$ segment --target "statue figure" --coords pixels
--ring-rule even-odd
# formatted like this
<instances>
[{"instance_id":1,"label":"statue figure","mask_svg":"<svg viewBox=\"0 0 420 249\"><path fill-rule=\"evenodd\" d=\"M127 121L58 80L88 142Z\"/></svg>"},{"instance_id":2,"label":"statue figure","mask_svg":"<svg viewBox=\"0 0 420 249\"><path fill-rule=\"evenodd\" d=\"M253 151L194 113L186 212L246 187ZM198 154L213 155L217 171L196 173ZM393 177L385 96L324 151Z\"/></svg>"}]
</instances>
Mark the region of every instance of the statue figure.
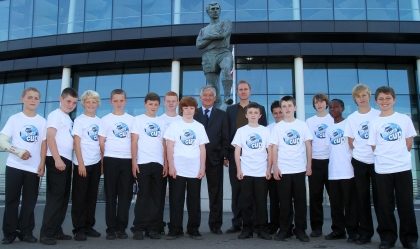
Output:
<instances>
[{"instance_id":1,"label":"statue figure","mask_svg":"<svg viewBox=\"0 0 420 249\"><path fill-rule=\"evenodd\" d=\"M219 17L221 12L221 6L216 2L210 2L206 8L207 13L210 18L210 24L201 29L196 41L196 45L199 49L203 49L202 61L203 71L206 77L207 84L213 86L216 90L216 100L214 105L219 108L222 104L220 93L219 80L221 71L222 77L222 82L224 93L224 103L228 105L234 103L230 96L231 89L233 82L231 75L231 71L233 67L233 59L231 51L229 50L232 27L232 22L228 20L219 21Z\"/></svg>"}]
</instances>

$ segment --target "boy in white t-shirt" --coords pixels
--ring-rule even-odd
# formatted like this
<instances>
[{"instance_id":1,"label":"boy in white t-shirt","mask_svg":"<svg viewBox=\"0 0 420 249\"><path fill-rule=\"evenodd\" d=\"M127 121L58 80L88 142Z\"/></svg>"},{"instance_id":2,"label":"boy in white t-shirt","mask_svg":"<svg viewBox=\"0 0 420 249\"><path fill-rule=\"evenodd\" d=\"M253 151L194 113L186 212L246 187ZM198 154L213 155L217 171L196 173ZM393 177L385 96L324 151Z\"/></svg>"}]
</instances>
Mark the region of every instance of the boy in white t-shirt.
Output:
<instances>
[{"instance_id":1,"label":"boy in white t-shirt","mask_svg":"<svg viewBox=\"0 0 420 249\"><path fill-rule=\"evenodd\" d=\"M56 244L56 240L69 240L73 237L63 233L62 225L65 218L70 196L71 180L72 169L73 147L74 143L72 133L73 123L68 114L73 111L77 105L78 95L76 90L72 88L67 88L62 91L60 98L60 107L49 114L47 120L47 143L48 147L46 161L47 187L46 202L44 210L43 219L40 235L40 240L43 244L50 245Z\"/></svg>"},{"instance_id":2,"label":"boy in white t-shirt","mask_svg":"<svg viewBox=\"0 0 420 249\"><path fill-rule=\"evenodd\" d=\"M413 202L412 160L410 151L412 147L413 139L417 134L414 128L412 121L409 116L394 111L393 106L397 100L393 88L385 86L377 88L375 95L375 100L381 111L380 115L370 122L370 131L368 145L372 146L375 158L375 168L378 193L378 226L377 231L381 240L380 249L387 249L393 247L398 237L397 225L394 213L396 201L400 223L399 226L399 232L400 240L404 248L417 249L418 234Z\"/></svg>"},{"instance_id":3,"label":"boy in white t-shirt","mask_svg":"<svg viewBox=\"0 0 420 249\"><path fill-rule=\"evenodd\" d=\"M160 239L160 235L157 231L161 217L159 213L161 198L161 194L163 185L162 178L166 178L168 171L168 166L166 162L166 144L163 137L165 126L165 121L156 116L160 103L160 98L156 93L150 92L145 96L144 105L146 109L146 113L135 117L133 123L131 148L132 158L132 169L133 175L137 180L138 184L137 199L134 212L135 218L131 230L134 234L133 238L137 240L144 239L143 232L147 231L150 238L155 239Z\"/></svg>"},{"instance_id":4,"label":"boy in white t-shirt","mask_svg":"<svg viewBox=\"0 0 420 249\"><path fill-rule=\"evenodd\" d=\"M197 110L198 105L197 100L193 97L188 96L181 99L180 104L179 102L182 119L172 122L165 133L164 137L167 141L167 157L169 165L169 189L170 213L169 232L166 239L175 239L183 235L183 218L185 195L187 198L186 205L187 203L188 216L187 231L190 237L194 239L202 239L199 229L201 221L201 207L200 205L201 181L205 174L205 161L206 157L205 144L209 142L204 126L200 123L194 120L193 117Z\"/></svg>"},{"instance_id":5,"label":"boy in white t-shirt","mask_svg":"<svg viewBox=\"0 0 420 249\"><path fill-rule=\"evenodd\" d=\"M256 223L255 227L258 231L258 237L267 240L271 240L272 236L266 231L268 219L267 218L267 205L268 181L271 177L271 160L270 133L269 129L263 126L259 125L258 121L261 116L261 107L256 103L250 102L245 109L245 115L248 120L248 124L238 129L233 139L232 144L235 148L235 159L237 170L237 177L241 184L241 191L243 228L241 234L238 235L238 239L252 238L254 228L252 220L253 210L252 210L255 199L256 217Z\"/></svg>"},{"instance_id":6,"label":"boy in white t-shirt","mask_svg":"<svg viewBox=\"0 0 420 249\"><path fill-rule=\"evenodd\" d=\"M132 169L131 142L131 134L134 117L126 113L124 109L127 102L125 90L115 89L111 93L111 104L114 108L112 112L102 118L99 128L99 137L101 153L103 157L104 186L106 202L105 205L107 231L106 239L111 240L118 238L123 239L129 238L125 230L128 225L130 204L132 197L132 184L134 180Z\"/></svg>"},{"instance_id":7,"label":"boy in white t-shirt","mask_svg":"<svg viewBox=\"0 0 420 249\"><path fill-rule=\"evenodd\" d=\"M170 91L165 94L163 103L165 107L165 113L160 116L159 117L165 121L165 126L164 130L167 130L171 122L182 119L180 115L177 114L177 110L179 102L177 92ZM163 183L161 195L161 199L159 211L160 219L159 225L157 230L159 234L164 235L165 231L164 227L166 226L166 222L164 220L164 211L166 196L167 186L168 180L168 176L162 178Z\"/></svg>"},{"instance_id":8,"label":"boy in white t-shirt","mask_svg":"<svg viewBox=\"0 0 420 249\"><path fill-rule=\"evenodd\" d=\"M332 232L325 237L326 240L346 239L346 231L349 236L347 242L352 243L356 242L358 236L357 232L358 224L358 219L356 198L354 174L353 167L351 163L351 149L344 134L347 120L343 118L342 113L345 109L343 100L337 99L332 99L329 105L330 114L334 120L334 124L330 124L325 133L325 145L329 146L329 164L328 168L329 190L329 196L331 209L332 227Z\"/></svg>"},{"instance_id":9,"label":"boy in white t-shirt","mask_svg":"<svg viewBox=\"0 0 420 249\"><path fill-rule=\"evenodd\" d=\"M357 84L352 91L352 97L359 109L348 116L344 136L348 138L348 142L352 150L352 164L354 168L354 174L359 220L359 226L358 231L359 237L356 242L359 246L370 242L374 232L371 203L371 193L370 189L372 188L372 194L375 213L377 214L378 205L376 181L376 174L374 168L374 157L372 149L367 143L369 136L370 121L377 117L380 112L370 106L369 102L371 97L371 90L366 84Z\"/></svg>"},{"instance_id":10,"label":"boy in white t-shirt","mask_svg":"<svg viewBox=\"0 0 420 249\"><path fill-rule=\"evenodd\" d=\"M2 241L3 244L11 244L17 236L21 241L32 243L39 241L33 235L33 230L35 226L34 211L38 195L39 180L44 174L46 148L46 120L35 112L40 102L40 93L36 88L30 87L22 91L22 96L20 100L23 104L23 111L11 116L0 133L0 148L9 153L6 163L5 196L5 206L3 220L3 229L4 237ZM22 203L19 214L19 205L22 196ZM11 137L13 143L8 143Z\"/></svg>"},{"instance_id":11,"label":"boy in white t-shirt","mask_svg":"<svg viewBox=\"0 0 420 249\"><path fill-rule=\"evenodd\" d=\"M88 237L99 237L102 235L93 228L96 222L95 218L96 206L98 191L98 187L101 175L101 157L98 134L100 118L96 116L96 110L100 104L100 97L98 93L91 90L86 90L81 97L81 103L86 111L75 119L73 129L75 155L73 159L74 166L73 173L72 196L72 208L71 212L72 218L74 239L78 241L85 241Z\"/></svg>"},{"instance_id":12,"label":"boy in white t-shirt","mask_svg":"<svg viewBox=\"0 0 420 249\"><path fill-rule=\"evenodd\" d=\"M314 108L317 112L317 114L307 119L306 122L313 136L312 145L312 175L308 177L309 186L310 208L310 223L312 230L310 237L318 237L322 235L322 229L324 218L323 210L324 188L329 192L328 177L328 169L329 159L328 146L325 142L325 132L328 127L334 123L333 119L327 111L329 101L327 95L322 93L318 93L313 96L312 103Z\"/></svg>"},{"instance_id":13,"label":"boy in white t-shirt","mask_svg":"<svg viewBox=\"0 0 420 249\"><path fill-rule=\"evenodd\" d=\"M274 177L277 181L277 188L279 196L280 206L280 232L273 238L276 240L284 241L290 238L289 229L290 231L293 221L293 216L289 215L293 212L291 209L293 200L293 205L295 213L294 217L295 227L293 231L297 239L303 242L309 242L309 238L305 231L307 227L307 214L305 176L311 176L311 165L312 151L311 144L312 136L307 125L304 121L298 120L293 116L297 108L295 99L290 96L285 96L280 100L280 104L284 119L273 128L271 135L271 141L273 148Z\"/></svg>"}]
</instances>

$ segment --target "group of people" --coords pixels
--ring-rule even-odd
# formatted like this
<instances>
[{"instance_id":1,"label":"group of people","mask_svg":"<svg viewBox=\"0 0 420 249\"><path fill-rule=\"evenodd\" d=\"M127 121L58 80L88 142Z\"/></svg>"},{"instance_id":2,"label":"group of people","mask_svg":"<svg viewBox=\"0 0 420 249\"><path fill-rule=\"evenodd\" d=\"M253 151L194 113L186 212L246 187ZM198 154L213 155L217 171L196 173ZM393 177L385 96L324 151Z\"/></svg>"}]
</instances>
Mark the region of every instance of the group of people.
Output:
<instances>
[{"instance_id":1,"label":"group of people","mask_svg":"<svg viewBox=\"0 0 420 249\"><path fill-rule=\"evenodd\" d=\"M374 209L377 217L381 249L393 248L398 237L397 226L394 212L396 199L400 221L399 237L403 247L417 249L418 232L414 213L411 150L413 137L417 135L410 117L393 111L396 100L394 89L384 86L377 89L374 96L380 111L369 106L371 91L365 84L357 84L351 93L358 109L345 120L342 115L345 106L341 99L330 100L322 93L314 95L312 103L318 114L304 121L295 119L296 101L292 96L285 96L271 104L271 113L276 121L268 126L264 107L250 100L251 85L243 79L237 85L239 103L229 106L226 112L215 107L216 89L209 85L202 87L200 92L201 108L194 97L186 96L179 101L176 92L169 92L164 96L165 114L157 116L161 98L155 93L148 93L144 100L145 114L134 117L123 111L127 101L125 92L120 89L112 90L110 102L114 110L101 119L95 115L101 101L97 92L89 90L82 94L81 103L85 112L72 121L68 115L77 106L78 92L71 88L64 89L59 97L60 107L49 114L47 120L35 113L40 101L40 92L35 88L26 88L22 94L23 111L10 117L0 134L0 148L10 153L6 165L6 202L3 223L3 244L11 244L16 238L31 243L38 242L32 233L35 226L34 211L38 193L39 177L43 176L46 166L47 184L46 202L39 239L45 245L55 245L59 239L83 241L90 237L100 237L101 233L94 229L99 178L104 174L106 239L126 239L130 206L133 192L133 180L137 180L137 197L134 208L133 239L142 240L146 236L157 240L166 232L163 214L168 181L170 217L166 239L175 239L184 235L183 216L185 198L188 212L187 234L194 239L202 239L199 229L201 220L201 180L206 175L209 195L209 211L208 225L213 234L222 234L223 190L223 166L228 166L232 193L232 225L225 233L239 233L238 239L252 238L255 232L259 238L271 240L285 241L294 236L302 242L310 242L307 230L306 175L309 179L311 237L321 237L323 224L323 191L327 190L331 204L332 232L325 236L326 240L347 239L347 242L362 245L369 243L374 233L370 199L370 184L372 188ZM62 225L66 215L71 185L73 237L64 233ZM270 198L270 216L267 210L267 194Z\"/></svg>"}]
</instances>

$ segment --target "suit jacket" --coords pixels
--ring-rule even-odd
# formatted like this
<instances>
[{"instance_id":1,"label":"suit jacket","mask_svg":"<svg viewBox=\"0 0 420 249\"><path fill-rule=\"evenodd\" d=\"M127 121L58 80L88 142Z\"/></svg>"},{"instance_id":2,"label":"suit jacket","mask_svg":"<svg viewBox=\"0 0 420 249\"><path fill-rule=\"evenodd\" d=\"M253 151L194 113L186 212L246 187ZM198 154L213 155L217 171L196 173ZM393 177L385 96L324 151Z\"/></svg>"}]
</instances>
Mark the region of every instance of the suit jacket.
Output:
<instances>
[{"instance_id":1,"label":"suit jacket","mask_svg":"<svg viewBox=\"0 0 420 249\"><path fill-rule=\"evenodd\" d=\"M206 131L209 141L209 143L205 145L206 149L206 158L215 166L223 164L223 159L228 157L228 150L230 145L228 129L228 119L225 111L218 109L213 106L209 119ZM202 107L200 107L197 112L198 113L194 115L194 119L199 122L205 126L205 118Z\"/></svg>"},{"instance_id":2,"label":"suit jacket","mask_svg":"<svg viewBox=\"0 0 420 249\"><path fill-rule=\"evenodd\" d=\"M230 138L229 142L231 143L236 133L236 118L237 116L239 103L232 105L227 107L227 108L226 112L228 116L229 126L229 130ZM261 106L262 110L262 115L258 122L260 125L267 126L267 122L266 113L264 106Z\"/></svg>"}]
</instances>

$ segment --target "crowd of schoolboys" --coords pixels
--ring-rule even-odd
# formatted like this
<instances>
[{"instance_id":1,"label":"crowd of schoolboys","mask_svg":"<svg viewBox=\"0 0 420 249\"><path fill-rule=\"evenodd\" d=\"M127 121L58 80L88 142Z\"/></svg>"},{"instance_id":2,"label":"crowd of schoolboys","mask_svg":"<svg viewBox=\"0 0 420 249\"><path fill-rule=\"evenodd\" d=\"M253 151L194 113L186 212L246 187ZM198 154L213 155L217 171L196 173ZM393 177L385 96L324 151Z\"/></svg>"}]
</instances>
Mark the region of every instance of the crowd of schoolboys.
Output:
<instances>
[{"instance_id":1,"label":"crowd of schoolboys","mask_svg":"<svg viewBox=\"0 0 420 249\"><path fill-rule=\"evenodd\" d=\"M39 241L52 246L59 240L69 240L73 237L65 234L62 227L66 214L72 185L72 204L71 213L74 239L79 241L102 236L95 228L95 213L99 180L103 173L106 202L106 239L127 238L128 219L134 179L137 179L138 188L134 211L135 217L131 230L135 240L143 240L145 235L158 240L164 232L163 214L166 186L169 180L170 223L166 239L174 239L183 235L183 214L185 197L187 196L188 222L186 231L191 238L202 239L199 229L201 217L200 198L201 181L205 174L205 144L209 142L204 126L193 119L198 107L197 99L185 96L178 103L178 94L169 91L164 98L165 114L156 117L161 98L155 93L148 93L144 99L145 113L134 118L123 110L127 101L125 92L120 89L112 90L110 101L114 111L100 119L95 115L100 103L100 96L94 91L88 90L81 95L81 102L85 112L72 121L68 115L77 106L78 94L72 87L64 89L60 97L60 107L49 114L47 120L35 113L40 101L40 92L35 88L26 88L22 94L23 111L10 117L0 134L0 148L10 153L6 165L6 197L3 224L3 244L11 244L17 236L21 241L33 243L38 241L33 235L34 223L34 210L38 194L39 176L47 175L47 194ZM345 107L341 99L328 100L327 95L320 93L315 95L312 102L317 114L304 122L295 118L296 103L293 97L286 96L270 105L275 122L266 127L258 124L263 108L252 101L245 108L246 125L238 127L232 142L237 173L237 178L240 182L243 224L239 239L252 238L255 231L261 239L273 239L284 242L294 235L302 242L310 242L307 233L307 209L305 179L309 177L311 238L322 236L324 187L327 191L331 203L332 232L325 236L326 240L347 239L347 242L362 245L369 243L374 233L370 199L370 185L372 185L373 203L378 222L377 231L381 240L380 249L393 248L398 237L397 226L394 211L396 203L400 220L399 237L404 248L417 249L418 234L413 204L413 189L411 155L413 137L417 135L410 118L393 110L396 99L394 89L385 86L377 89L374 96L380 111L370 107L371 90L365 84L357 84L351 93L358 109L345 120L342 115ZM268 224L267 193L270 197L270 224ZM176 113L179 104L180 116Z\"/></svg>"}]
</instances>

